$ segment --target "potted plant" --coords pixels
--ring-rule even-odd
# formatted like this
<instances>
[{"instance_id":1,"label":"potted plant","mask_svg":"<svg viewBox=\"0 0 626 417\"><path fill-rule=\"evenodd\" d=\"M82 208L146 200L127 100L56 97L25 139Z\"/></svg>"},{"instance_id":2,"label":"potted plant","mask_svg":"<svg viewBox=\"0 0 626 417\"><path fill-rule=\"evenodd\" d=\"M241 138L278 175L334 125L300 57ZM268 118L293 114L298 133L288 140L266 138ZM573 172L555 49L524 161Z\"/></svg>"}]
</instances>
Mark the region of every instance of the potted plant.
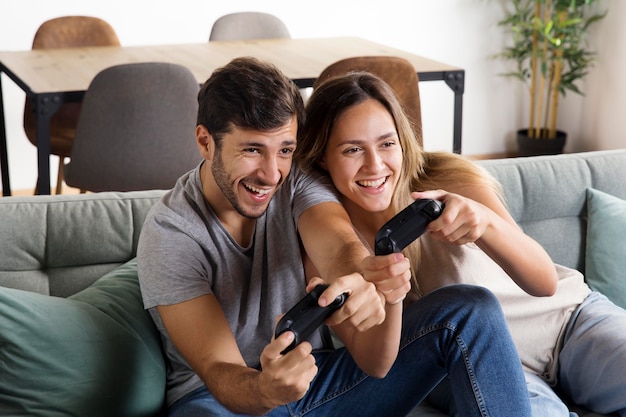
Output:
<instances>
[{"instance_id":1,"label":"potted plant","mask_svg":"<svg viewBox=\"0 0 626 417\"><path fill-rule=\"evenodd\" d=\"M601 0L511 0L505 8L505 17L497 23L510 33L512 42L498 57L515 62L516 69L502 75L518 78L527 85L529 93L529 116L528 127L517 131L517 137L520 156L562 153L566 139L566 133L556 129L559 101L559 95L564 95L568 90L579 94L583 94L576 83L586 75L589 67L593 63L594 53L587 49L586 36L590 26L605 16L606 12L599 14L597 4Z\"/></svg>"}]
</instances>

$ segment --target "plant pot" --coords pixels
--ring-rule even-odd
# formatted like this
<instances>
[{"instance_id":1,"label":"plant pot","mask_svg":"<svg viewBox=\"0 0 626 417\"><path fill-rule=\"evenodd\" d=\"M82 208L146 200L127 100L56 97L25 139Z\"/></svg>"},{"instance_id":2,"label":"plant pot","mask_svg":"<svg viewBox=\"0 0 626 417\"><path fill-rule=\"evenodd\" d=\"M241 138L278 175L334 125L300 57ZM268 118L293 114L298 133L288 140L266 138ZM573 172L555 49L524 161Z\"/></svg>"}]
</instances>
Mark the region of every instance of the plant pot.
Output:
<instances>
[{"instance_id":1,"label":"plant pot","mask_svg":"<svg viewBox=\"0 0 626 417\"><path fill-rule=\"evenodd\" d=\"M528 135L528 129L521 129L517 131L518 156L554 155L563 153L563 150L567 139L567 135L564 131L557 130L557 135L555 139L541 138L530 138ZM542 128L542 132L546 131Z\"/></svg>"}]
</instances>

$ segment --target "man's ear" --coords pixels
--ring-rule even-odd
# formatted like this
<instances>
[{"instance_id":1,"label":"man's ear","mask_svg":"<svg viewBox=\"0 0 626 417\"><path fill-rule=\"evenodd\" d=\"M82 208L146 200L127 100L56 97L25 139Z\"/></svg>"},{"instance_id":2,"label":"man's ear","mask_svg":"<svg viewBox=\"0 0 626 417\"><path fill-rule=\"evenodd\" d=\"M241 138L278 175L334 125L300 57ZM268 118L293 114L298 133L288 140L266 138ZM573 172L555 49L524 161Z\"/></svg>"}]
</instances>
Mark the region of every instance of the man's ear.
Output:
<instances>
[{"instance_id":1,"label":"man's ear","mask_svg":"<svg viewBox=\"0 0 626 417\"><path fill-rule=\"evenodd\" d=\"M203 158L208 161L212 160L214 153L214 146L215 144L211 134L208 131L204 125L200 124L196 127L196 139L198 148Z\"/></svg>"}]
</instances>

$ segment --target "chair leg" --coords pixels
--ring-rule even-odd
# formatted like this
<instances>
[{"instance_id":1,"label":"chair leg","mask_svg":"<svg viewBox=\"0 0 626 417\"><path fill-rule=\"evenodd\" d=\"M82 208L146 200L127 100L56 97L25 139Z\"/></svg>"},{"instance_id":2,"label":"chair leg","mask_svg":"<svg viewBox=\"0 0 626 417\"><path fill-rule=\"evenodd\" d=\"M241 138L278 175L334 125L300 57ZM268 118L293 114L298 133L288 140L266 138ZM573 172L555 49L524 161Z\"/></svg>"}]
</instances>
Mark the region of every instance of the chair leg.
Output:
<instances>
[{"instance_id":1,"label":"chair leg","mask_svg":"<svg viewBox=\"0 0 626 417\"><path fill-rule=\"evenodd\" d=\"M63 184L64 178L64 158L65 157L59 156L59 162L57 180L56 189L56 193L57 195L62 193Z\"/></svg>"},{"instance_id":2,"label":"chair leg","mask_svg":"<svg viewBox=\"0 0 626 417\"><path fill-rule=\"evenodd\" d=\"M57 178L56 190L55 191L57 195L62 193L63 184L64 178L64 157L59 157L59 164ZM37 191L39 188L39 179L38 177L37 182L35 188L33 192L34 195L37 195Z\"/></svg>"}]
</instances>

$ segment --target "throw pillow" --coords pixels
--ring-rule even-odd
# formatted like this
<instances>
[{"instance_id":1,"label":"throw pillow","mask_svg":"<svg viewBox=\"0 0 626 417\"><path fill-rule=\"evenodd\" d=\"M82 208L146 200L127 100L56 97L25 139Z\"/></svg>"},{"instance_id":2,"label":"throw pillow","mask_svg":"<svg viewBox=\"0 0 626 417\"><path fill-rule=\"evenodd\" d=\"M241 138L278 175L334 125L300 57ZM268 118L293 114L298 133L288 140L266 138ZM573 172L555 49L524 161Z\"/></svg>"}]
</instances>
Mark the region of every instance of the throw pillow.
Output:
<instances>
[{"instance_id":1,"label":"throw pillow","mask_svg":"<svg viewBox=\"0 0 626 417\"><path fill-rule=\"evenodd\" d=\"M626 242L626 201L601 191L589 188L587 192L587 229L585 269L586 280L591 288L604 294L612 301L623 308L626 308L626 253L624 249Z\"/></svg>"},{"instance_id":2,"label":"throw pillow","mask_svg":"<svg viewBox=\"0 0 626 417\"><path fill-rule=\"evenodd\" d=\"M55 297L14 289L0 288L0 416L143 416L158 415L163 404L165 389L165 368L158 333L149 315L143 308L138 281L136 260L132 260L99 279L88 288L68 298Z\"/></svg>"}]
</instances>

